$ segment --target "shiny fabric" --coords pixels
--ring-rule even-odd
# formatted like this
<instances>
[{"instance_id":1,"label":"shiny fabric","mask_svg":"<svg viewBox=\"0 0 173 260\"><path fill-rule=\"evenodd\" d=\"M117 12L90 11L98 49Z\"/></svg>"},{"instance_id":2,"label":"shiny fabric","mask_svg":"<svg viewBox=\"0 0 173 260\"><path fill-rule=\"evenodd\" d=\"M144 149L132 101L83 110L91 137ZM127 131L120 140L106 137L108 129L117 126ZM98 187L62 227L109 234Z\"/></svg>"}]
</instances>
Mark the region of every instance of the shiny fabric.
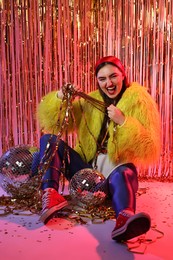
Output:
<instances>
[{"instance_id":1,"label":"shiny fabric","mask_svg":"<svg viewBox=\"0 0 173 260\"><path fill-rule=\"evenodd\" d=\"M128 164L121 165L114 170L113 171L110 175L108 179L108 182L109 190L112 200L112 206L116 213L116 216L118 216L119 212L123 210L124 209L128 209L134 212L135 214L136 206L136 193L138 189L138 184L137 171L135 167L132 163L126 163Z\"/></svg>"},{"instance_id":2,"label":"shiny fabric","mask_svg":"<svg viewBox=\"0 0 173 260\"><path fill-rule=\"evenodd\" d=\"M136 194L138 187L137 171L135 167L132 163L128 163L119 166L113 170L107 179L102 184L107 195L111 198L113 208L115 211L117 217L119 212L124 209L129 209L135 212L136 206ZM66 145L64 141L60 140L57 152L52 160L49 168L44 175L42 181L42 189L51 188L58 190L59 186L59 178L62 172L61 169ZM65 160L66 166L66 170L64 173L65 177L70 181L70 180L76 172L84 168L92 168L91 164L87 163L83 161L78 153L68 146L68 155ZM56 147L56 136L47 134L42 136L40 140L40 158L38 161L38 153L35 158L36 162L33 158L33 163L32 168L35 169L36 165L41 161L39 160L43 157L48 141L50 145L49 148L52 153ZM35 174L35 170L33 174Z\"/></svg>"},{"instance_id":3,"label":"shiny fabric","mask_svg":"<svg viewBox=\"0 0 173 260\"><path fill-rule=\"evenodd\" d=\"M58 144L58 149L54 157L51 162L49 169L48 169L43 177L42 182L42 188L43 190L49 187L58 190L59 186L59 178L62 172L63 161L65 156L65 171L64 174L67 180L70 180L76 172L84 168L92 168L92 167L89 163L85 163L81 158L79 154L72 149L71 147L67 146L65 142L61 140L60 140ZM40 143L40 161L44 154L48 143L48 141L50 145L49 148L52 153L56 148L56 142L57 136L48 134L41 136ZM67 154L68 155L64 156L66 151L67 149Z\"/></svg>"}]
</instances>

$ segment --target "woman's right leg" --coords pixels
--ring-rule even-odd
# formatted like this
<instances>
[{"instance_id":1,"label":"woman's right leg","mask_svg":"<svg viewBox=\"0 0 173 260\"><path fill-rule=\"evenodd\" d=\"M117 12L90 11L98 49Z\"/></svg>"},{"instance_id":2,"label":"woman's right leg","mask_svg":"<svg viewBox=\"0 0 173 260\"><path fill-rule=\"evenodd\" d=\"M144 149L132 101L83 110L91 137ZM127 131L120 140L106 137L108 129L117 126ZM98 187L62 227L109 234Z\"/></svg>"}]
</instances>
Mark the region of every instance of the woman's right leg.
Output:
<instances>
[{"instance_id":1,"label":"woman's right leg","mask_svg":"<svg viewBox=\"0 0 173 260\"><path fill-rule=\"evenodd\" d=\"M58 193L59 183L59 179L62 172L69 181L75 173L80 170L84 168L93 168L90 164L84 162L78 153L76 152L63 141L59 140L57 144L57 137L54 135L50 135L48 134L41 137L40 144L40 158L43 158L48 145L48 153L51 155L56 150L56 152L48 168L44 174L42 180L42 188L43 192L42 203L42 210L40 220L45 223L50 219L53 214L68 204L66 200ZM65 172L62 168L64 162L66 167ZM43 163L47 163L44 161L43 159Z\"/></svg>"},{"instance_id":2,"label":"woman's right leg","mask_svg":"<svg viewBox=\"0 0 173 260\"><path fill-rule=\"evenodd\" d=\"M78 153L64 142L65 141L59 140L58 143L58 147L57 144L57 137L54 135L45 134L47 135L42 136L40 142L40 157L41 159L44 155L46 148L47 150L47 145L49 145L49 153L52 154L57 148L57 151L54 156L47 171L44 173L42 183L42 187L43 191L46 188L50 187L55 189L58 190L59 185L59 178L62 172L65 175L66 179L70 181L70 180L76 172L84 168L91 168L93 167L89 164L84 162ZM57 146L58 148L55 147Z\"/></svg>"}]
</instances>

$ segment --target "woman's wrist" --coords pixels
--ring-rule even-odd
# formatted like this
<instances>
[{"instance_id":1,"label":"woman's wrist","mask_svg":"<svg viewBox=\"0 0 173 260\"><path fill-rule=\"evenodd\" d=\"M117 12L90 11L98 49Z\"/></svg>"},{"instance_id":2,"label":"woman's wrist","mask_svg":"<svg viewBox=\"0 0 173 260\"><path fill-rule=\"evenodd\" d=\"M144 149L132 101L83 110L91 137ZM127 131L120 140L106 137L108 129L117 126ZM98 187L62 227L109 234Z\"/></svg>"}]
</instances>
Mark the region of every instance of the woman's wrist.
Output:
<instances>
[{"instance_id":1,"label":"woman's wrist","mask_svg":"<svg viewBox=\"0 0 173 260\"><path fill-rule=\"evenodd\" d=\"M118 127L123 127L127 121L127 117L124 116L124 120L119 124L118 123Z\"/></svg>"}]
</instances>

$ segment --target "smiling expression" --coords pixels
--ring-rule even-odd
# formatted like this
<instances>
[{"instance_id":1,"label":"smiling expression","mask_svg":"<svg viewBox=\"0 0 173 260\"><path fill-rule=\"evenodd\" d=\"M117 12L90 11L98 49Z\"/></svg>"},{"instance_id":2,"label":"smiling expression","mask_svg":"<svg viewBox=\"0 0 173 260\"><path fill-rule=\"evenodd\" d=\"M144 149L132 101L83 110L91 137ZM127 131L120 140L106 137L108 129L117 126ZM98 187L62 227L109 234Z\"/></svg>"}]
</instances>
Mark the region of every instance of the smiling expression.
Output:
<instances>
[{"instance_id":1,"label":"smiling expression","mask_svg":"<svg viewBox=\"0 0 173 260\"><path fill-rule=\"evenodd\" d=\"M97 74L97 80L100 87L103 92L111 99L116 97L120 92L122 88L124 77L123 73L115 66L111 64L107 64L99 70Z\"/></svg>"}]
</instances>

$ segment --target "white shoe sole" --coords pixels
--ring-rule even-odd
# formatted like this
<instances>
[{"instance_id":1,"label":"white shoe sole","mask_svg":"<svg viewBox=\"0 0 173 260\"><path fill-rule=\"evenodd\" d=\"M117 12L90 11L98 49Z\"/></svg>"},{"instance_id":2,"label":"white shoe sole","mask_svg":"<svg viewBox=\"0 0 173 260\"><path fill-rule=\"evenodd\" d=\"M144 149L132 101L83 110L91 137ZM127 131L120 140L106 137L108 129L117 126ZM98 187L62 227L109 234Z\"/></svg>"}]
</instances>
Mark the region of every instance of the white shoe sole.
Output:
<instances>
[{"instance_id":1,"label":"white shoe sole","mask_svg":"<svg viewBox=\"0 0 173 260\"><path fill-rule=\"evenodd\" d=\"M53 207L47 210L46 210L42 213L41 214L40 219L38 219L44 223L46 223L49 219L51 216L52 215L69 204L67 203L69 202L65 201L61 203L57 205L56 205Z\"/></svg>"}]
</instances>

